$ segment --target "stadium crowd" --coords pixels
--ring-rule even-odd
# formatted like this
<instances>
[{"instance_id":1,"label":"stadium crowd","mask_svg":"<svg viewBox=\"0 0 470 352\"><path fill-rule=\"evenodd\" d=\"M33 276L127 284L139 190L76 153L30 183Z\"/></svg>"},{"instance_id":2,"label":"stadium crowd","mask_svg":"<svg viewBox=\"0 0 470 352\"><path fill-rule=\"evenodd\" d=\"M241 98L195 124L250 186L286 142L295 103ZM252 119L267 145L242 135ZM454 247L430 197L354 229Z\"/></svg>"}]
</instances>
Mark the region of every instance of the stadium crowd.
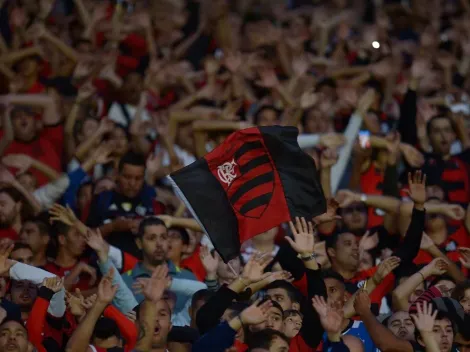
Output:
<instances>
[{"instance_id":1,"label":"stadium crowd","mask_svg":"<svg viewBox=\"0 0 470 352\"><path fill-rule=\"evenodd\" d=\"M431 352L470 351L470 164L470 0L325 0L0 0L0 352L60 351L75 352L127 351L264 352L375 352ZM252 238L241 245L241 255L225 263L165 176L201 158L231 133L252 126L297 126L300 147L314 159L327 204L326 213L309 219L297 218Z\"/></svg>"}]
</instances>

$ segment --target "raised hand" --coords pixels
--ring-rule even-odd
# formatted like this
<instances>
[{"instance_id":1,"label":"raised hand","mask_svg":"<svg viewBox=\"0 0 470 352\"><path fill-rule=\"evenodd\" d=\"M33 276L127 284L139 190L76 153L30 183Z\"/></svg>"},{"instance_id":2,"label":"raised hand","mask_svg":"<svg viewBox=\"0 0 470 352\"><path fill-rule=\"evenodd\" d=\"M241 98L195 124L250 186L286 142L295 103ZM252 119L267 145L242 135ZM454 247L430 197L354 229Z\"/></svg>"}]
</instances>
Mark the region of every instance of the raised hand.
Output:
<instances>
[{"instance_id":1,"label":"raised hand","mask_svg":"<svg viewBox=\"0 0 470 352\"><path fill-rule=\"evenodd\" d=\"M300 218L296 217L295 227L293 222L291 220L289 223L290 228L294 238L294 240L287 235L285 238L296 252L303 256L311 255L314 251L314 227L312 222L307 222L304 217Z\"/></svg>"},{"instance_id":2,"label":"raised hand","mask_svg":"<svg viewBox=\"0 0 470 352\"><path fill-rule=\"evenodd\" d=\"M453 220L462 220L464 219L466 214L464 208L457 204L449 204L444 206L444 214L448 217Z\"/></svg>"},{"instance_id":3,"label":"raised hand","mask_svg":"<svg viewBox=\"0 0 470 352\"><path fill-rule=\"evenodd\" d=\"M470 269L470 248L464 247L459 247L458 250L461 255L461 256L459 259L460 262L465 268Z\"/></svg>"},{"instance_id":4,"label":"raised hand","mask_svg":"<svg viewBox=\"0 0 470 352\"><path fill-rule=\"evenodd\" d=\"M142 293L146 299L152 302L156 303L162 298L164 290L169 287L171 280L168 276L168 269L167 265L161 265L156 268L152 274L151 278L143 283Z\"/></svg>"},{"instance_id":5,"label":"raised hand","mask_svg":"<svg viewBox=\"0 0 470 352\"><path fill-rule=\"evenodd\" d=\"M114 268L111 268L107 274L102 278L98 286L97 301L103 304L107 305L111 303L117 291L118 287L117 285L113 285L112 281L114 276Z\"/></svg>"},{"instance_id":6,"label":"raised hand","mask_svg":"<svg viewBox=\"0 0 470 352\"><path fill-rule=\"evenodd\" d=\"M42 286L44 286L49 289L55 293L59 292L64 286L64 279L57 276L49 278L47 278L43 279Z\"/></svg>"},{"instance_id":7,"label":"raised hand","mask_svg":"<svg viewBox=\"0 0 470 352\"><path fill-rule=\"evenodd\" d=\"M409 190L407 190L408 196L412 199L416 206L414 207L423 208L424 204L426 200L426 175L424 174L419 170L414 173L413 178L411 174L412 173L408 173L408 178Z\"/></svg>"},{"instance_id":8,"label":"raised hand","mask_svg":"<svg viewBox=\"0 0 470 352\"><path fill-rule=\"evenodd\" d=\"M348 207L354 203L360 201L360 195L352 191L345 189L337 192L336 199L337 199L339 203L339 207L343 208Z\"/></svg>"},{"instance_id":9,"label":"raised hand","mask_svg":"<svg viewBox=\"0 0 470 352\"><path fill-rule=\"evenodd\" d=\"M362 251L368 251L374 248L378 245L379 241L378 233L371 234L368 230L361 238L359 241L359 250Z\"/></svg>"},{"instance_id":10,"label":"raised hand","mask_svg":"<svg viewBox=\"0 0 470 352\"><path fill-rule=\"evenodd\" d=\"M318 95L313 92L311 92L307 91L303 93L300 98L300 107L305 110L308 109L309 109L314 106L317 102L319 98Z\"/></svg>"},{"instance_id":11,"label":"raised hand","mask_svg":"<svg viewBox=\"0 0 470 352\"><path fill-rule=\"evenodd\" d=\"M393 256L386 259L382 262L378 266L377 270L372 278L375 283L378 284L382 282L384 278L400 265L401 260L399 257Z\"/></svg>"},{"instance_id":12,"label":"raised hand","mask_svg":"<svg viewBox=\"0 0 470 352\"><path fill-rule=\"evenodd\" d=\"M267 319L267 314L268 310L272 307L272 300L267 300L261 304L261 299L259 299L250 306L241 312L240 319L243 324L248 325L254 325L259 324L263 322Z\"/></svg>"},{"instance_id":13,"label":"raised hand","mask_svg":"<svg viewBox=\"0 0 470 352\"><path fill-rule=\"evenodd\" d=\"M57 203L53 205L49 211L50 216L50 221L55 222L61 222L66 225L71 226L75 226L79 220L77 218L75 214L71 208L69 206L65 207Z\"/></svg>"},{"instance_id":14,"label":"raised hand","mask_svg":"<svg viewBox=\"0 0 470 352\"><path fill-rule=\"evenodd\" d=\"M10 255L10 254L14 247L14 243L10 241L1 240L0 245L0 276L8 275L10 269L15 263L15 262L8 259Z\"/></svg>"},{"instance_id":15,"label":"raised hand","mask_svg":"<svg viewBox=\"0 0 470 352\"><path fill-rule=\"evenodd\" d=\"M361 316L362 315L367 313L370 312L371 301L368 292L363 289L361 289L356 295L354 302L354 308L357 314Z\"/></svg>"},{"instance_id":16,"label":"raised hand","mask_svg":"<svg viewBox=\"0 0 470 352\"><path fill-rule=\"evenodd\" d=\"M18 173L22 174L23 173L30 169L33 163L33 159L29 156L24 154L8 154L2 158L2 163L7 166L10 167L18 169Z\"/></svg>"},{"instance_id":17,"label":"raised hand","mask_svg":"<svg viewBox=\"0 0 470 352\"><path fill-rule=\"evenodd\" d=\"M85 315L86 314L86 310L84 305L85 303L85 299L78 288L77 288L75 292L75 294L69 293L71 292L66 291L66 300L67 306L70 311L73 315L77 317L81 317Z\"/></svg>"},{"instance_id":18,"label":"raised hand","mask_svg":"<svg viewBox=\"0 0 470 352\"><path fill-rule=\"evenodd\" d=\"M212 254L210 250L207 246L202 246L200 252L200 258L204 268L205 268L206 272L206 277L209 279L214 279L214 281L217 277L217 270L219 263L220 259L217 253Z\"/></svg>"},{"instance_id":19,"label":"raised hand","mask_svg":"<svg viewBox=\"0 0 470 352\"><path fill-rule=\"evenodd\" d=\"M322 214L317 216L312 219L314 224L319 225L323 223L334 221L342 218L340 217L342 216L337 215L337 210L339 206L339 203L333 198L331 198L327 200L327 208L326 212Z\"/></svg>"},{"instance_id":20,"label":"raised hand","mask_svg":"<svg viewBox=\"0 0 470 352\"><path fill-rule=\"evenodd\" d=\"M431 238L425 233L423 233L422 238L420 245L420 249L427 251L428 250L433 246L435 245L435 244Z\"/></svg>"},{"instance_id":21,"label":"raised hand","mask_svg":"<svg viewBox=\"0 0 470 352\"><path fill-rule=\"evenodd\" d=\"M256 81L256 84L262 87L267 88L274 88L280 84L277 76L274 70L266 69L265 69L258 72L259 76L260 76L260 80Z\"/></svg>"},{"instance_id":22,"label":"raised hand","mask_svg":"<svg viewBox=\"0 0 470 352\"><path fill-rule=\"evenodd\" d=\"M426 302L422 304L417 304L417 314L411 315L417 329L422 333L432 333L436 316L438 312L436 309L433 313L433 307L431 303L427 304Z\"/></svg>"},{"instance_id":23,"label":"raised hand","mask_svg":"<svg viewBox=\"0 0 470 352\"><path fill-rule=\"evenodd\" d=\"M442 275L446 273L448 269L448 264L445 259L441 258L435 258L432 262L428 264L422 269L426 274L426 276L437 276Z\"/></svg>"},{"instance_id":24,"label":"raised hand","mask_svg":"<svg viewBox=\"0 0 470 352\"><path fill-rule=\"evenodd\" d=\"M344 145L346 141L346 139L343 135L336 133L329 133L321 135L320 140L320 145L330 149L336 149Z\"/></svg>"},{"instance_id":25,"label":"raised hand","mask_svg":"<svg viewBox=\"0 0 470 352\"><path fill-rule=\"evenodd\" d=\"M84 262L79 262L77 265L79 272L82 273L86 274L90 276L90 278L89 282L90 286L94 286L94 285L96 282L97 278L97 274L96 269L89 265Z\"/></svg>"},{"instance_id":26,"label":"raised hand","mask_svg":"<svg viewBox=\"0 0 470 352\"><path fill-rule=\"evenodd\" d=\"M249 285L260 281L268 277L271 273L264 273L264 270L267 266L272 260L272 256L267 254L253 254L250 258L243 269L241 277L242 281L245 285Z\"/></svg>"},{"instance_id":27,"label":"raised hand","mask_svg":"<svg viewBox=\"0 0 470 352\"><path fill-rule=\"evenodd\" d=\"M86 233L84 237L88 246L94 250L95 250L99 257L101 262L105 262L107 259L109 249L109 245L103 238L99 229L100 228L94 229L90 229L88 228Z\"/></svg>"},{"instance_id":28,"label":"raised hand","mask_svg":"<svg viewBox=\"0 0 470 352\"><path fill-rule=\"evenodd\" d=\"M423 154L416 148L411 145L407 144L400 144L400 149L405 159L411 167L416 168L422 167L424 164L425 160Z\"/></svg>"},{"instance_id":29,"label":"raised hand","mask_svg":"<svg viewBox=\"0 0 470 352\"><path fill-rule=\"evenodd\" d=\"M233 54L229 54L225 56L224 62L224 66L232 73L238 72L243 62L242 57L240 53L237 53Z\"/></svg>"},{"instance_id":30,"label":"raised hand","mask_svg":"<svg viewBox=\"0 0 470 352\"><path fill-rule=\"evenodd\" d=\"M322 325L325 330L328 334L336 334L340 332L343 320L343 314L340 312L329 307L324 298L316 295L312 299L312 303L314 308L318 314Z\"/></svg>"},{"instance_id":31,"label":"raised hand","mask_svg":"<svg viewBox=\"0 0 470 352\"><path fill-rule=\"evenodd\" d=\"M320 163L321 169L331 169L332 166L335 165L338 160L338 153L333 149L327 149L323 151L322 152L320 158Z\"/></svg>"},{"instance_id":32,"label":"raised hand","mask_svg":"<svg viewBox=\"0 0 470 352\"><path fill-rule=\"evenodd\" d=\"M269 276L265 279L268 285L269 284L278 280L282 280L290 282L293 280L292 274L290 272L286 271L282 270L284 271L279 271L271 272Z\"/></svg>"}]
</instances>

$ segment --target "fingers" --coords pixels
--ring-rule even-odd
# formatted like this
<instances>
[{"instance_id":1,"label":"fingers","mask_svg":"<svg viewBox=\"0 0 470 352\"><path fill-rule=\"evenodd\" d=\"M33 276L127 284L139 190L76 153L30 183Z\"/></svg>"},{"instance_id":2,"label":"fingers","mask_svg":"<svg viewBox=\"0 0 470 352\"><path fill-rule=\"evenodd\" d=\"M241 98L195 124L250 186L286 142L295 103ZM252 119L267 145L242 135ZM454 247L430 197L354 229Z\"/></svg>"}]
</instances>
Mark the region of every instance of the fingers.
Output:
<instances>
[{"instance_id":1,"label":"fingers","mask_svg":"<svg viewBox=\"0 0 470 352\"><path fill-rule=\"evenodd\" d=\"M264 313L265 313L271 308L273 304L271 300L267 300L261 304L257 303L256 306Z\"/></svg>"}]
</instances>

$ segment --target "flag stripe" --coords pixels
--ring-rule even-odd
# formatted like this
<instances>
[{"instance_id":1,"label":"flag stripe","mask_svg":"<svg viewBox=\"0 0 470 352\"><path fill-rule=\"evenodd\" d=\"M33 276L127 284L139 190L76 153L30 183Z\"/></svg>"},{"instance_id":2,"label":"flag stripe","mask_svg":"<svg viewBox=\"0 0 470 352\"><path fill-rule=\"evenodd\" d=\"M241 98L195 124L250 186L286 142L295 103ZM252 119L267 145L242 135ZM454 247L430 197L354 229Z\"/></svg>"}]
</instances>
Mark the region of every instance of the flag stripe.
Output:
<instances>
[{"instance_id":1,"label":"flag stripe","mask_svg":"<svg viewBox=\"0 0 470 352\"><path fill-rule=\"evenodd\" d=\"M274 172L272 171L267 173L266 173L253 178L253 179L249 180L239 187L237 191L230 197L230 203L235 204L244 194L248 192L252 189L258 186L269 182L273 182L274 178Z\"/></svg>"},{"instance_id":2,"label":"flag stripe","mask_svg":"<svg viewBox=\"0 0 470 352\"><path fill-rule=\"evenodd\" d=\"M252 142L248 142L244 144L239 148L235 154L235 159L237 160L243 156L243 154L244 154L252 150L257 149L264 148L262 143L259 141L254 141Z\"/></svg>"},{"instance_id":3,"label":"flag stripe","mask_svg":"<svg viewBox=\"0 0 470 352\"><path fill-rule=\"evenodd\" d=\"M272 193L268 193L257 197L251 200L246 203L240 208L240 213L245 214L250 211L257 208L257 207L264 206L269 202L272 196Z\"/></svg>"},{"instance_id":4,"label":"flag stripe","mask_svg":"<svg viewBox=\"0 0 470 352\"><path fill-rule=\"evenodd\" d=\"M263 155L261 156L256 158L239 167L241 174L245 174L257 167L264 164L270 163L270 159L267 155Z\"/></svg>"}]
</instances>

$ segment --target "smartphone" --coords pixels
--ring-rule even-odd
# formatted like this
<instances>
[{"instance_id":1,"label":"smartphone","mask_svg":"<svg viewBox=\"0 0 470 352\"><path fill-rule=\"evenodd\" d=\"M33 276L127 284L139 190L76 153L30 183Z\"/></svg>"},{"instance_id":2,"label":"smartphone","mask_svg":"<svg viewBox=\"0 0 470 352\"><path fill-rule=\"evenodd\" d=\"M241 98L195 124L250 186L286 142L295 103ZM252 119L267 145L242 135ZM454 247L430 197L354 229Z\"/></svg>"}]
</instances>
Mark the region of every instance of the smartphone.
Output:
<instances>
[{"instance_id":1,"label":"smartphone","mask_svg":"<svg viewBox=\"0 0 470 352\"><path fill-rule=\"evenodd\" d=\"M362 148L365 149L369 148L370 146L370 132L368 131L360 131L359 134L359 142Z\"/></svg>"}]
</instances>

